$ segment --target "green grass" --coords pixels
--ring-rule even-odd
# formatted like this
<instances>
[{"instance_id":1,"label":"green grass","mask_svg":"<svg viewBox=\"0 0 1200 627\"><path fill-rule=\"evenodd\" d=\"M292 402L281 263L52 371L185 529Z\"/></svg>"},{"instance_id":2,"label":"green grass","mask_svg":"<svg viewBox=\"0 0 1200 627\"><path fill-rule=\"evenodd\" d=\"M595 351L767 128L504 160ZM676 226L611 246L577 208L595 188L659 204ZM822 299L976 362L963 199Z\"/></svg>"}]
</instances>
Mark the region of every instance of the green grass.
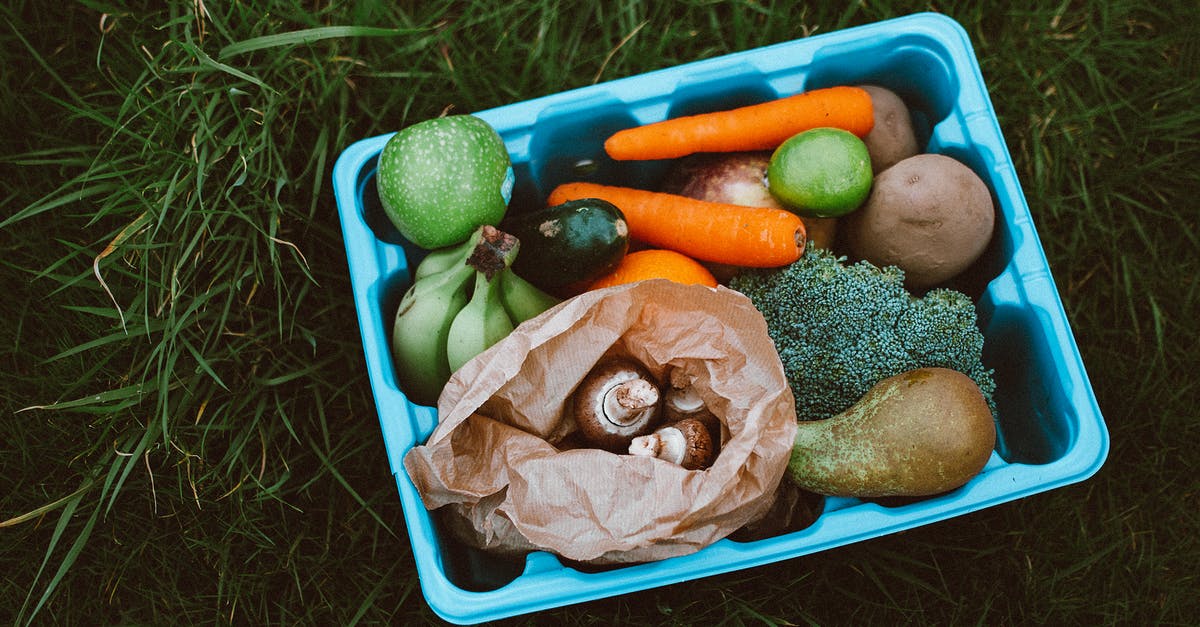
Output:
<instances>
[{"instance_id":1,"label":"green grass","mask_svg":"<svg viewBox=\"0 0 1200 627\"><path fill-rule=\"evenodd\" d=\"M338 153L353 141L451 111L470 112L639 72L932 8L957 18L970 34L1113 440L1106 467L1085 482L926 527L772 565L503 621L572 623L741 624L1187 624L1200 614L1195 564L1200 555L1196 347L1200 290L1197 218L1200 46L1194 1L1062 3L1028 11L1002 2L864 3L821 9L771 1L647 3L492 2L41 2L17 0L0 8L0 286L0 415L0 619L16 624L363 623L437 622L421 596L366 377L329 176Z\"/></svg>"}]
</instances>

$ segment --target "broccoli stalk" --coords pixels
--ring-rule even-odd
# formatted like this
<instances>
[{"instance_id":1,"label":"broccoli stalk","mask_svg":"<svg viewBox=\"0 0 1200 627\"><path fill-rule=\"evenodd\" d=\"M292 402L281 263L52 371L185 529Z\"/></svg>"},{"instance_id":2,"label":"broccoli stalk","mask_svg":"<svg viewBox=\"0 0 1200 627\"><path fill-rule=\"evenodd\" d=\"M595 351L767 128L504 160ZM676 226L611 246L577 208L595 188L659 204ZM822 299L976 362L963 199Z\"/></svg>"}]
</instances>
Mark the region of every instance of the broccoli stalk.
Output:
<instances>
[{"instance_id":1,"label":"broccoli stalk","mask_svg":"<svg viewBox=\"0 0 1200 627\"><path fill-rule=\"evenodd\" d=\"M921 367L946 367L967 374L978 384L995 416L993 372L982 365L983 340L973 302L962 292L938 288L916 298L903 287L904 272L893 266L879 268L867 262L849 263L825 249L812 248L795 263L780 268L744 270L730 279L729 286L747 295L764 316L795 397L798 420L816 420L832 417L857 402L874 384L890 376Z\"/></svg>"}]
</instances>

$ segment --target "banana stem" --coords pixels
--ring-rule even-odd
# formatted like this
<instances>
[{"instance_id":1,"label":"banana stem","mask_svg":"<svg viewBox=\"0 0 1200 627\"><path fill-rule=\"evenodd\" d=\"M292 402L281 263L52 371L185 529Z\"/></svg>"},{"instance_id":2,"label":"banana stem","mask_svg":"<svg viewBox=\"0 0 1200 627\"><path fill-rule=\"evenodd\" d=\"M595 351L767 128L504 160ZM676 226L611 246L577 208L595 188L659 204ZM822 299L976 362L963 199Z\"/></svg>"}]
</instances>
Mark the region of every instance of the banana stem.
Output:
<instances>
[{"instance_id":1,"label":"banana stem","mask_svg":"<svg viewBox=\"0 0 1200 627\"><path fill-rule=\"evenodd\" d=\"M466 262L478 271L484 274L489 281L499 272L511 266L516 257L519 250L519 240L514 236L504 232L491 225L484 225L480 227L481 236L479 242L467 258Z\"/></svg>"}]
</instances>

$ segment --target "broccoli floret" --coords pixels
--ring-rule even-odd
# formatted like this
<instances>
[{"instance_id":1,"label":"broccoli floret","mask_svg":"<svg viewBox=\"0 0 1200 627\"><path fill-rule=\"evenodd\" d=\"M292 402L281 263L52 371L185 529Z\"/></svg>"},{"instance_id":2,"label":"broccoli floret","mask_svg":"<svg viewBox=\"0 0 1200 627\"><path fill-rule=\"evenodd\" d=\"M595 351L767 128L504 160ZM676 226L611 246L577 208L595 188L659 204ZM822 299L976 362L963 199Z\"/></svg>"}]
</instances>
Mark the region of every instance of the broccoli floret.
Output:
<instances>
[{"instance_id":1,"label":"broccoli floret","mask_svg":"<svg viewBox=\"0 0 1200 627\"><path fill-rule=\"evenodd\" d=\"M893 266L879 268L867 262L845 263L846 259L823 249L810 249L797 262L781 268L746 270L731 278L729 286L747 295L764 316L795 397L798 420L826 419L850 407L881 379L920 367L945 367L967 374L977 383L995 414L993 396L995 389L992 371L982 365L983 336L978 327L975 306L964 293L938 288L916 298L903 287L904 272Z\"/></svg>"}]
</instances>

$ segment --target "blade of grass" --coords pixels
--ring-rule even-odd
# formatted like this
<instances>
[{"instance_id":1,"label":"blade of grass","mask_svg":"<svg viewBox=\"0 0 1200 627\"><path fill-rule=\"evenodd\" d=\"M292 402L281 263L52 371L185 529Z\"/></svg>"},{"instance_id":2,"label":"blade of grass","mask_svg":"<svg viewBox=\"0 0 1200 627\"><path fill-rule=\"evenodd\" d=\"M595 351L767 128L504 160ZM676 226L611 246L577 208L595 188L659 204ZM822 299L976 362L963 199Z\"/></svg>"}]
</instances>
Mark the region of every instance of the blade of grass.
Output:
<instances>
[{"instance_id":1,"label":"blade of grass","mask_svg":"<svg viewBox=\"0 0 1200 627\"><path fill-rule=\"evenodd\" d=\"M28 205L23 209L11 215L0 223L0 228L7 228L18 222L46 212L52 211L73 203L78 203L94 197L113 193L121 189L120 183L98 183L81 188L70 190L71 184L65 185L54 194Z\"/></svg>"},{"instance_id":2,"label":"blade of grass","mask_svg":"<svg viewBox=\"0 0 1200 627\"><path fill-rule=\"evenodd\" d=\"M84 494L94 485L94 481L89 479L84 482L81 486L71 493L56 500L22 514L0 522L0 529L24 523L34 519L39 518L46 514L66 505Z\"/></svg>"},{"instance_id":3,"label":"blade of grass","mask_svg":"<svg viewBox=\"0 0 1200 627\"><path fill-rule=\"evenodd\" d=\"M217 55L222 60L245 53L276 47L308 44L327 39L373 37L393 37L411 35L427 32L427 28L386 28L359 26L328 26L262 36L236 42L224 46Z\"/></svg>"},{"instance_id":4,"label":"blade of grass","mask_svg":"<svg viewBox=\"0 0 1200 627\"><path fill-rule=\"evenodd\" d=\"M119 388L107 390L103 392L85 397L48 404L28 406L17 411L20 412L38 410L58 410L90 407L96 405L114 404L118 406L126 406L126 401L130 405L136 404L145 392L145 386L141 384L133 384Z\"/></svg>"},{"instance_id":5,"label":"blade of grass","mask_svg":"<svg viewBox=\"0 0 1200 627\"><path fill-rule=\"evenodd\" d=\"M127 330L123 311L120 305L104 280L100 270L100 262L106 257L114 253L127 240L147 226L151 219L147 212L143 212L120 231L94 259L92 265L93 273L101 287L109 297L115 309L119 315L122 332Z\"/></svg>"},{"instance_id":6,"label":"blade of grass","mask_svg":"<svg viewBox=\"0 0 1200 627\"><path fill-rule=\"evenodd\" d=\"M378 525L390 535L396 536L389 524L366 502L337 469L336 465L330 459L313 440L309 439L308 443L311 449L317 456L324 468L361 507Z\"/></svg>"},{"instance_id":7,"label":"blade of grass","mask_svg":"<svg viewBox=\"0 0 1200 627\"><path fill-rule=\"evenodd\" d=\"M99 508L95 508L84 525L78 532L70 548L58 562L58 567L53 577L46 585L35 606L30 611L29 604L36 587L32 585L16 618L19 624L29 611L26 624L32 624L33 619L53 594L84 548L99 517ZM73 516L75 510L86 495L86 490L70 500L61 514L45 553L43 560L34 578L34 585L39 580Z\"/></svg>"},{"instance_id":8,"label":"blade of grass","mask_svg":"<svg viewBox=\"0 0 1200 627\"><path fill-rule=\"evenodd\" d=\"M47 62L39 50L23 35L21 30L10 20L6 20L9 29L20 41L25 51L36 63L45 74L74 101L78 102L82 101L70 83L62 78L56 70L54 66Z\"/></svg>"},{"instance_id":9,"label":"blade of grass","mask_svg":"<svg viewBox=\"0 0 1200 627\"><path fill-rule=\"evenodd\" d=\"M114 461L114 465L109 474L110 478L115 472L118 476L111 486L106 485L104 490L108 493L108 501L104 508L105 515L109 514L117 498L121 493L121 488L134 468L142 458L150 442L154 440L157 435L156 422L150 421L133 451L129 452L121 451L117 452L118 459Z\"/></svg>"},{"instance_id":10,"label":"blade of grass","mask_svg":"<svg viewBox=\"0 0 1200 627\"><path fill-rule=\"evenodd\" d=\"M261 80L246 72L224 63L219 62L211 57L200 47L190 42L178 41L174 43L183 49L191 56L200 62L202 68L214 69L250 83L271 94L278 95L278 91Z\"/></svg>"}]
</instances>

